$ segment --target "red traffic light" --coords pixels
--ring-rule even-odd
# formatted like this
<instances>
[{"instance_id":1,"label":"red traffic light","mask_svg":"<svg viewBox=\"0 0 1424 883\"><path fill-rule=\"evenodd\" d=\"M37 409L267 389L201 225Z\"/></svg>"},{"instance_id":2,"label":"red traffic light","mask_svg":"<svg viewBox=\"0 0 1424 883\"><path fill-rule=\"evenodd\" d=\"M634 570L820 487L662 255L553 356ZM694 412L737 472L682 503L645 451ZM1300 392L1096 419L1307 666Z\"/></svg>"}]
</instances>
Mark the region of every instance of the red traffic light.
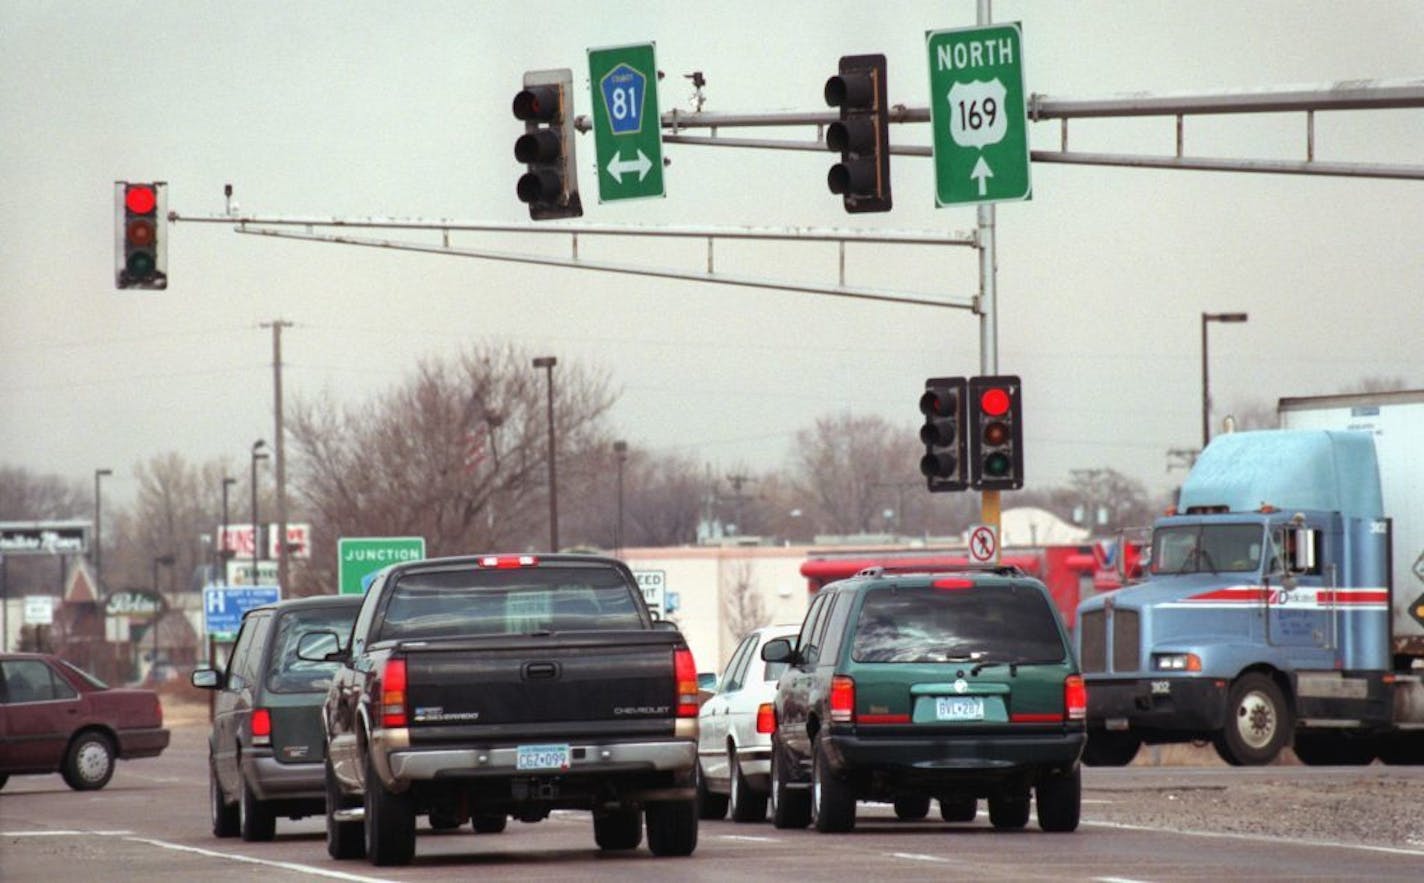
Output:
<instances>
[{"instance_id":1,"label":"red traffic light","mask_svg":"<svg viewBox=\"0 0 1424 883\"><path fill-rule=\"evenodd\" d=\"M987 415L996 416L1001 416L1009 410L1011 399L1009 392L1001 387L991 387L982 391L980 398L980 410Z\"/></svg>"},{"instance_id":2,"label":"red traffic light","mask_svg":"<svg viewBox=\"0 0 1424 883\"><path fill-rule=\"evenodd\" d=\"M126 188L124 199L126 209L131 213L141 215L151 214L156 206L157 199L153 188L146 185L131 185Z\"/></svg>"}]
</instances>

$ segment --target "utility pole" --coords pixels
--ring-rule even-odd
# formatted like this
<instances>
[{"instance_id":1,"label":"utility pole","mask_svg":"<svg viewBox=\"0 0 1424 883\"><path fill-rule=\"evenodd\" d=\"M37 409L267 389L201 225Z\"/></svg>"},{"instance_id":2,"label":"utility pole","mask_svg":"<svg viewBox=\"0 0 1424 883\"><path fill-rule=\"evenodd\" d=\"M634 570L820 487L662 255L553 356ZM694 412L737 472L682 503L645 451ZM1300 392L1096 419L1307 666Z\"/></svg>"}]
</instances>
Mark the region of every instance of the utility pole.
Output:
<instances>
[{"instance_id":1,"label":"utility pole","mask_svg":"<svg viewBox=\"0 0 1424 883\"><path fill-rule=\"evenodd\" d=\"M278 583L284 594L290 591L288 576L287 511L285 487L285 443L282 375L281 334L283 328L292 327L292 322L274 318L273 322L261 323L261 327L272 329L273 337L275 470Z\"/></svg>"}]
</instances>

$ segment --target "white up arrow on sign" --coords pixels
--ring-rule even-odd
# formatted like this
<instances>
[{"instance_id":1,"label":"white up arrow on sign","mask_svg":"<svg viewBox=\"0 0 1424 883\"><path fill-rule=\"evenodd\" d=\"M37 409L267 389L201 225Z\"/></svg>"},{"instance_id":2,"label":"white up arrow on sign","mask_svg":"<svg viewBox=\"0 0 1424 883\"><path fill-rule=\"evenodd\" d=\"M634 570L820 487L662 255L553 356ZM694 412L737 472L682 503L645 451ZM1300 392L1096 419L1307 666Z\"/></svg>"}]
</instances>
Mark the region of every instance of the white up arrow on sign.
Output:
<instances>
[{"instance_id":1,"label":"white up arrow on sign","mask_svg":"<svg viewBox=\"0 0 1424 883\"><path fill-rule=\"evenodd\" d=\"M977 180L978 186L978 196L986 196L986 186L987 178L993 177L993 172L982 155L980 155L970 175L971 179Z\"/></svg>"},{"instance_id":2,"label":"white up arrow on sign","mask_svg":"<svg viewBox=\"0 0 1424 883\"><path fill-rule=\"evenodd\" d=\"M607 167L608 171L618 183L622 183L622 174L629 172L637 172L639 181L643 180L652 166L652 162L640 148L635 159L624 160L620 154L614 154Z\"/></svg>"}]
</instances>

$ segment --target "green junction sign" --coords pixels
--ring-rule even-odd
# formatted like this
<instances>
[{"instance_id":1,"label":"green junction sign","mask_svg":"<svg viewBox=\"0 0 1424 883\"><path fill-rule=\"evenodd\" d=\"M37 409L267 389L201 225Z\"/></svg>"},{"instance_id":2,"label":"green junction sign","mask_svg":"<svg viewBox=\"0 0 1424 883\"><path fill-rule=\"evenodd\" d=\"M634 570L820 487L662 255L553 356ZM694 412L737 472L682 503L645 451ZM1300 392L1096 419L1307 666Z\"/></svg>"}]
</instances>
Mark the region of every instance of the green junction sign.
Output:
<instances>
[{"instance_id":1,"label":"green junction sign","mask_svg":"<svg viewBox=\"0 0 1424 883\"><path fill-rule=\"evenodd\" d=\"M932 31L927 33L930 79L930 102L937 206L1025 200L1031 198L1030 163L1022 56L1022 33L1018 22L970 28Z\"/></svg>"},{"instance_id":2,"label":"green junction sign","mask_svg":"<svg viewBox=\"0 0 1424 883\"><path fill-rule=\"evenodd\" d=\"M338 538L339 573L339 594L365 594L365 578L388 565L425 558L425 541L423 537L359 537L355 538Z\"/></svg>"},{"instance_id":3,"label":"green junction sign","mask_svg":"<svg viewBox=\"0 0 1424 883\"><path fill-rule=\"evenodd\" d=\"M600 202L665 195L654 44L647 43L588 50Z\"/></svg>"}]
</instances>

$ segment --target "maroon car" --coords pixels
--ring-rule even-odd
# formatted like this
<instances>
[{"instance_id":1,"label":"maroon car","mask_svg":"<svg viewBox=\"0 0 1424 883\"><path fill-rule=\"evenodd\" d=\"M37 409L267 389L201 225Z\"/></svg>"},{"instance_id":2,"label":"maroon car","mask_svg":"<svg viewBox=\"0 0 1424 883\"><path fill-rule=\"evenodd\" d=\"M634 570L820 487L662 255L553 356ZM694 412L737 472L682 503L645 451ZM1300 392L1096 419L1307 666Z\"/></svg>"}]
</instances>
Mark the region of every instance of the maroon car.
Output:
<instances>
[{"instance_id":1,"label":"maroon car","mask_svg":"<svg viewBox=\"0 0 1424 883\"><path fill-rule=\"evenodd\" d=\"M60 772L68 785L77 791L103 788L112 777L116 760L158 756L169 743L170 732L162 726L162 710L157 693L147 689L114 689L56 655L28 653L0 653L0 788L11 774L39 774Z\"/></svg>"}]
</instances>

